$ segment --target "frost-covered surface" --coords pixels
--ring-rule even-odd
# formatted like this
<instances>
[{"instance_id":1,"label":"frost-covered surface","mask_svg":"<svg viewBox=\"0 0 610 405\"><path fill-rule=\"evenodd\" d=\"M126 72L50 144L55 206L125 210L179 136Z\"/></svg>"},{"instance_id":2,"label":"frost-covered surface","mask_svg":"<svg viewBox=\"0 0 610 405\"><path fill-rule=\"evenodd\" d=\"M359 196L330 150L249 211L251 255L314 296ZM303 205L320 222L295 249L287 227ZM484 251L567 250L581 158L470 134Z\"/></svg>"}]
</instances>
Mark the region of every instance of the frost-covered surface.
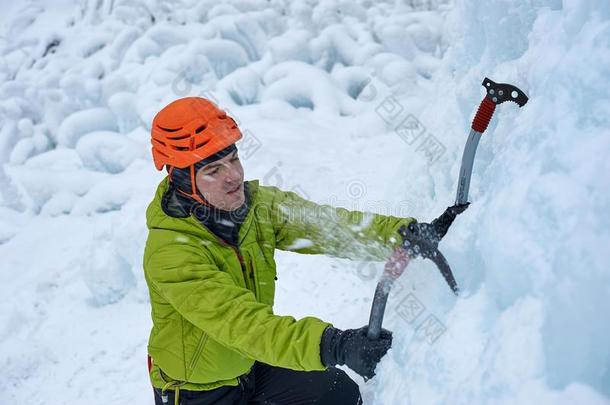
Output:
<instances>
[{"instance_id":1,"label":"frost-covered surface","mask_svg":"<svg viewBox=\"0 0 610 405\"><path fill-rule=\"evenodd\" d=\"M391 294L384 326L394 330L395 344L378 369L378 376L366 384L358 377L367 404L480 403L610 403L610 322L610 273L604 253L610 244L610 8L606 0L469 1L417 0L388 2L356 1L139 1L113 0L72 2L51 0L6 3L0 16L0 255L4 298L0 303L0 357L2 402L35 404L102 403L150 404L151 393L145 370L146 339L150 325L147 292L140 265L146 233L143 213L162 174L155 172L149 152L148 128L155 112L170 100L187 95L212 96L238 120L246 136L240 147L247 175L322 203L430 220L452 202L462 149L470 121L482 95L481 78L516 83L531 97L525 109L503 104L479 146L471 189L472 207L460 217L442 244L464 293L457 301L429 263L414 262ZM342 328L365 325L381 263L362 263L278 252L277 314L316 315Z\"/></svg>"}]
</instances>

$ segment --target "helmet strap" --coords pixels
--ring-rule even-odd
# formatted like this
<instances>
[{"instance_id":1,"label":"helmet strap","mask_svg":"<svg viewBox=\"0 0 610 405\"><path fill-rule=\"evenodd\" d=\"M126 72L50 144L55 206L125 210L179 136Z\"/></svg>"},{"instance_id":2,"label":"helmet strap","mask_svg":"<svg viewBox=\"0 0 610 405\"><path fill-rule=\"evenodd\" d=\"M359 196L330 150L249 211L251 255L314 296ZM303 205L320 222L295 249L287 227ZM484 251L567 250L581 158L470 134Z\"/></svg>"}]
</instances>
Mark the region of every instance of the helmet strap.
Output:
<instances>
[{"instance_id":1,"label":"helmet strap","mask_svg":"<svg viewBox=\"0 0 610 405\"><path fill-rule=\"evenodd\" d=\"M177 187L175 189L178 193L191 198L200 203L206 205L208 205L206 201L197 193L197 189L195 179L195 166L194 164L189 167L190 174L191 188L191 194L188 193L181 190ZM169 172L168 174L170 183L172 180L172 172L175 166L169 166Z\"/></svg>"},{"instance_id":2,"label":"helmet strap","mask_svg":"<svg viewBox=\"0 0 610 405\"><path fill-rule=\"evenodd\" d=\"M190 197L202 204L207 205L202 198L198 195L197 190L197 188L195 178L195 166L193 163L190 167L191 192L191 193Z\"/></svg>"}]
</instances>

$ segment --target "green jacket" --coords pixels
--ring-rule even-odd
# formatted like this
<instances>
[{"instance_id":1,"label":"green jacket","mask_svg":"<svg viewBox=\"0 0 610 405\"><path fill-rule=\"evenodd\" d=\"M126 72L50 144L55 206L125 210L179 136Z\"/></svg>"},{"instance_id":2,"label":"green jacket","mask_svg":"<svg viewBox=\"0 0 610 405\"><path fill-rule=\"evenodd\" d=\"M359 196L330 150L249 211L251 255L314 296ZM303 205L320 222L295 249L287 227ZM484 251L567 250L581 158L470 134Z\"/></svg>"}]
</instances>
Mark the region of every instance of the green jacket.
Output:
<instances>
[{"instance_id":1,"label":"green jacket","mask_svg":"<svg viewBox=\"0 0 610 405\"><path fill-rule=\"evenodd\" d=\"M298 320L290 316L278 316L273 313L276 273L274 249L310 254L322 254L356 260L385 260L399 240L397 229L412 219L378 215L314 204L291 192L285 192L273 187L259 186L258 181L249 181L250 209L239 231L239 249L235 249L218 238L193 217L177 218L166 215L161 207L162 197L168 187L167 176L159 185L155 196L146 213L149 232L144 254L143 265L151 300L153 325L147 349L154 362L150 375L153 386L160 388L168 382L180 384L181 389L207 390L226 385L238 385L237 377L248 372L255 360L279 367L305 371L326 369L320 359L319 346L322 332L330 324L314 317L308 317Z\"/></svg>"}]
</instances>

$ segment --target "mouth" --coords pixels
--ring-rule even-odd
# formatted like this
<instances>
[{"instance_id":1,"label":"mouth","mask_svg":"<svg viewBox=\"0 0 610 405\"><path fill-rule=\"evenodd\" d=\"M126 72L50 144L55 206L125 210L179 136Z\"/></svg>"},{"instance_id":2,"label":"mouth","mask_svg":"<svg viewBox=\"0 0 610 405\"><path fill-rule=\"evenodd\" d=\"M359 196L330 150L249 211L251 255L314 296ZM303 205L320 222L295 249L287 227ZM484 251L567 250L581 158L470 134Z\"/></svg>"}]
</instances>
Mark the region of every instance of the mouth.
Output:
<instances>
[{"instance_id":1,"label":"mouth","mask_svg":"<svg viewBox=\"0 0 610 405\"><path fill-rule=\"evenodd\" d=\"M239 184L233 189L227 192L228 195L233 195L238 191L241 189L242 184L241 183Z\"/></svg>"}]
</instances>

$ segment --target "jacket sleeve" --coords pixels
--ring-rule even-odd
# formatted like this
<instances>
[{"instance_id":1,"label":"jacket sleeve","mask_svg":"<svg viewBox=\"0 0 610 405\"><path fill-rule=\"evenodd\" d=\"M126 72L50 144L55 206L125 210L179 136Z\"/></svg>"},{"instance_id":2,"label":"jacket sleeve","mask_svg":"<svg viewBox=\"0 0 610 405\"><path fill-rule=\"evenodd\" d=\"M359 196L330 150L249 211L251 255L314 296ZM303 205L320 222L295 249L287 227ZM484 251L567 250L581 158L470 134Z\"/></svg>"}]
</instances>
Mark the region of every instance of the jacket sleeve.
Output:
<instances>
[{"instance_id":1,"label":"jacket sleeve","mask_svg":"<svg viewBox=\"0 0 610 405\"><path fill-rule=\"evenodd\" d=\"M329 324L313 317L308 317L298 320L290 316L282 316L274 315L270 306L258 302L251 291L236 284L228 273L220 270L200 248L181 243L163 246L152 254L144 265L147 283L187 320L208 334L211 338L249 358L280 367L306 371L326 369L320 360L320 342L322 333Z\"/></svg>"},{"instance_id":2,"label":"jacket sleeve","mask_svg":"<svg viewBox=\"0 0 610 405\"><path fill-rule=\"evenodd\" d=\"M266 187L272 195L271 213L276 237L276 248L300 253L313 254L322 254L355 260L384 260L388 258L394 248L400 244L400 236L398 232L400 226L409 224L414 218L402 218L358 211L352 211L342 208L337 208L327 205L320 205L304 199L293 192L286 192L274 187Z\"/></svg>"}]
</instances>

